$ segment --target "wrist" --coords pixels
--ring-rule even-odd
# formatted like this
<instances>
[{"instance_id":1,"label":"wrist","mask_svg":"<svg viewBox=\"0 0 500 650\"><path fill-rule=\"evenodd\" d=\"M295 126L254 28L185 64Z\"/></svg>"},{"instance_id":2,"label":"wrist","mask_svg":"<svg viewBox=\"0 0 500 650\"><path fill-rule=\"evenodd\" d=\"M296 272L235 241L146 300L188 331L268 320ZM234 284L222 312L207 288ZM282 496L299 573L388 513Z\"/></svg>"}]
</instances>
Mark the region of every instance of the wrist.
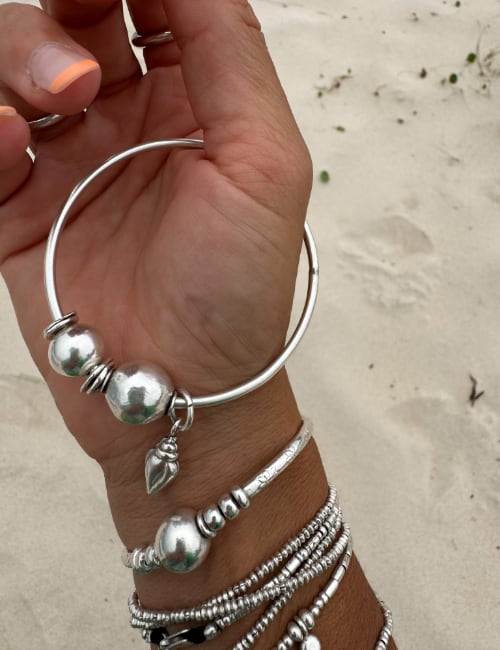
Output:
<instances>
[{"instance_id":1,"label":"wrist","mask_svg":"<svg viewBox=\"0 0 500 650\"><path fill-rule=\"evenodd\" d=\"M128 549L150 544L158 527L167 515L181 507L189 507L196 510L217 502L220 497L237 485L243 485L287 446L300 427L302 419L298 411L286 374L282 372L259 391L225 406L197 411L192 428L178 437L180 471L179 476L155 496L147 496L144 477L144 456L153 443L150 439L144 440L143 448L136 447L125 456L111 459L103 463L111 509L119 535ZM307 447L284 474L290 474L306 454ZM245 519L254 508L254 500L251 507L245 514ZM264 491L269 498L272 485Z\"/></svg>"},{"instance_id":2,"label":"wrist","mask_svg":"<svg viewBox=\"0 0 500 650\"><path fill-rule=\"evenodd\" d=\"M116 525L123 542L129 550L152 543L159 526L166 517L184 506L197 510L214 503L234 486L243 484L273 459L292 439L300 427L301 419L285 372L281 374L256 393L225 407L198 412L195 424L179 441L181 470L178 478L159 494L149 498L145 492L141 457L136 464L141 468L133 480L115 465L105 468L109 498ZM292 464L253 500L249 509L228 524L212 543L209 554L201 566L190 574L176 575L161 569L148 575L135 575L137 592L144 607L155 609L166 609L190 606L223 590L249 573L278 549L312 517L325 500L328 488L315 443L310 441ZM236 625L231 633L238 636L241 626Z\"/></svg>"}]
</instances>

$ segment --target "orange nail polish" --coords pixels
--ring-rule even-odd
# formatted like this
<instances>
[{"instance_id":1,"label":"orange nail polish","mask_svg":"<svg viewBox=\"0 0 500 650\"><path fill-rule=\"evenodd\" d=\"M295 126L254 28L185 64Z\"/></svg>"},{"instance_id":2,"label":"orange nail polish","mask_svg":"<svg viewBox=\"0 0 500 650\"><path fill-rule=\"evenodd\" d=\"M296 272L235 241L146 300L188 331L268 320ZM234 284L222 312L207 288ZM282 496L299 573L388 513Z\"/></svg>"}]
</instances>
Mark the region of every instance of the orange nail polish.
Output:
<instances>
[{"instance_id":1,"label":"orange nail polish","mask_svg":"<svg viewBox=\"0 0 500 650\"><path fill-rule=\"evenodd\" d=\"M32 81L36 86L53 94L59 94L74 82L88 73L99 69L98 62L64 45L57 43L45 43L34 51L31 57L28 68Z\"/></svg>"},{"instance_id":2,"label":"orange nail polish","mask_svg":"<svg viewBox=\"0 0 500 650\"><path fill-rule=\"evenodd\" d=\"M88 58L87 60L76 62L68 67L57 76L50 85L49 90L51 93L56 94L60 93L78 79L88 73L99 68L99 65L94 61Z\"/></svg>"},{"instance_id":3,"label":"orange nail polish","mask_svg":"<svg viewBox=\"0 0 500 650\"><path fill-rule=\"evenodd\" d=\"M5 105L0 105L0 117L12 117L17 115L17 112L13 107Z\"/></svg>"}]
</instances>

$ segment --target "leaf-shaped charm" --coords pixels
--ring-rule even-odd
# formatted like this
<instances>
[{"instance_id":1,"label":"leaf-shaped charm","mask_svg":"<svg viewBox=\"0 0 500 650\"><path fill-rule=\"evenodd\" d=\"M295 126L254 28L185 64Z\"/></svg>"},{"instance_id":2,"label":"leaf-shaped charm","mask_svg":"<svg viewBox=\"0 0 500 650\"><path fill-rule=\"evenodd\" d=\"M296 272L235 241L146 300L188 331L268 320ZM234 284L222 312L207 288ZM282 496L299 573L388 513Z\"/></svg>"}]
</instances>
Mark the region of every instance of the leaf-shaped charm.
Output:
<instances>
[{"instance_id":1,"label":"leaf-shaped charm","mask_svg":"<svg viewBox=\"0 0 500 650\"><path fill-rule=\"evenodd\" d=\"M155 494L164 488L169 482L173 480L179 471L179 464L177 460L176 448L176 444L165 439L158 447L149 451L146 456L145 472L146 480L146 484L148 495Z\"/></svg>"}]
</instances>

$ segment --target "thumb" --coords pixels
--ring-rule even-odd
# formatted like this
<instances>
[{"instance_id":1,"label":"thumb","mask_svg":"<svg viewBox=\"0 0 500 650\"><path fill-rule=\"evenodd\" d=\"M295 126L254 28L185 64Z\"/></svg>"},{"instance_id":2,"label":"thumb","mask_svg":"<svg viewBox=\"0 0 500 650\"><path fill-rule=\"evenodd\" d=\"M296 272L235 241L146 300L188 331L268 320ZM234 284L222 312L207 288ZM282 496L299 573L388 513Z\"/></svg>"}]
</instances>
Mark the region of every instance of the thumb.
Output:
<instances>
[{"instance_id":1,"label":"thumb","mask_svg":"<svg viewBox=\"0 0 500 650\"><path fill-rule=\"evenodd\" d=\"M266 179L284 190L282 195L308 196L310 177L310 160L272 62L258 21L247 0L198 0L194 2L184 2L177 0L163 0L169 23L182 53L181 61L186 86L195 117L204 132L206 155L231 179L250 193L263 194L255 197L261 200L269 195L268 183L261 184Z\"/></svg>"}]
</instances>

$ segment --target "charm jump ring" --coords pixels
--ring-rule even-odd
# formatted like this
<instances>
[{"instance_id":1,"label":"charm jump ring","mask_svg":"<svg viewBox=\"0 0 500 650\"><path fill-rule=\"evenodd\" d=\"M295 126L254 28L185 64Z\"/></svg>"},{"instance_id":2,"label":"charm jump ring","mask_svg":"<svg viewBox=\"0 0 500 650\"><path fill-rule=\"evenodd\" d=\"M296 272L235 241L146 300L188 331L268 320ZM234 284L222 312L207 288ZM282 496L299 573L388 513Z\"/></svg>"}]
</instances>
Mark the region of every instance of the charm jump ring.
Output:
<instances>
[{"instance_id":1,"label":"charm jump ring","mask_svg":"<svg viewBox=\"0 0 500 650\"><path fill-rule=\"evenodd\" d=\"M167 30L152 34L140 34L136 31L132 36L131 41L134 46L139 48L144 48L148 46L160 45L166 43L172 42L174 39L172 32Z\"/></svg>"},{"instance_id":2,"label":"charm jump ring","mask_svg":"<svg viewBox=\"0 0 500 650\"><path fill-rule=\"evenodd\" d=\"M193 400L188 391L178 390L174 396L169 407L168 414L170 417L173 425L177 425L177 430L182 432L186 431L191 427L194 420L194 405ZM176 411L176 395L180 395L186 404L186 416L184 420L178 417Z\"/></svg>"}]
</instances>

